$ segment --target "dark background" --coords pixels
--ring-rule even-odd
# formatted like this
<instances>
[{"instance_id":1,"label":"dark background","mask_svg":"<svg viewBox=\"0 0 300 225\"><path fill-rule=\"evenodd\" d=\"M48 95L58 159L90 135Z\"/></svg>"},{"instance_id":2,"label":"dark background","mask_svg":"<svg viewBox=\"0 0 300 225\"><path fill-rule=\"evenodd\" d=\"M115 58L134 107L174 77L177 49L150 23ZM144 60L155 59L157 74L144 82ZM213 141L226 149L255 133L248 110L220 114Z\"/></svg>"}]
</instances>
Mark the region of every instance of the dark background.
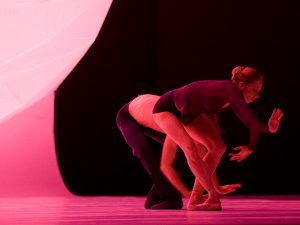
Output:
<instances>
[{"instance_id":1,"label":"dark background","mask_svg":"<svg viewBox=\"0 0 300 225\"><path fill-rule=\"evenodd\" d=\"M241 163L229 162L227 154L233 147L247 143L248 131L229 110L223 113L220 119L222 128L227 132L222 134L228 148L217 171L221 183L242 182L243 186L236 194L299 194L298 173L300 167L298 142L299 110L297 106L299 95L298 79L299 63L299 15L295 1L261 0L242 1L238 0L219 1L215 0L200 1L196 0L114 0L105 21L95 42L81 61L57 90L55 101L55 138L58 161L64 182L70 191L78 195L145 195L151 186L151 181L137 159L132 156L131 149L127 146L115 124L116 113L123 105L138 95L144 93L161 94L168 90L178 87L196 80L209 79L229 79L232 68L238 65L248 65L264 72L266 77L261 99L250 106L265 123L274 107L280 107L285 114L279 131L276 135L261 135L255 152ZM182 168L181 176L188 186L192 185L193 177L186 166L185 158L179 152L176 165ZM153 143L153 148L161 148L158 144Z\"/></svg>"}]
</instances>

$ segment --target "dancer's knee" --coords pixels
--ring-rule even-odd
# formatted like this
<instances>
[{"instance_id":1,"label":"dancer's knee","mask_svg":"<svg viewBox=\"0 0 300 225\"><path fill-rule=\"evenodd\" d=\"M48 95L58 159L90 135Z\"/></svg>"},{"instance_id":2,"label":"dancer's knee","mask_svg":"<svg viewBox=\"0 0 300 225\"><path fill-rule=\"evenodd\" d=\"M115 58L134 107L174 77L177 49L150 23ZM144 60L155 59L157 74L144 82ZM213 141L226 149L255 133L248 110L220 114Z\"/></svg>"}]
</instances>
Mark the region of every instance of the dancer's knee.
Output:
<instances>
[{"instance_id":1,"label":"dancer's knee","mask_svg":"<svg viewBox=\"0 0 300 225\"><path fill-rule=\"evenodd\" d=\"M188 161L188 162L195 163L199 162L199 156L196 149L190 148L191 149L187 149L185 152L186 157Z\"/></svg>"},{"instance_id":2,"label":"dancer's knee","mask_svg":"<svg viewBox=\"0 0 300 225\"><path fill-rule=\"evenodd\" d=\"M179 146L184 150L185 155L189 157L190 159L190 157L194 158L194 157L198 156L197 151L197 147L193 141L185 141L184 143Z\"/></svg>"}]
</instances>

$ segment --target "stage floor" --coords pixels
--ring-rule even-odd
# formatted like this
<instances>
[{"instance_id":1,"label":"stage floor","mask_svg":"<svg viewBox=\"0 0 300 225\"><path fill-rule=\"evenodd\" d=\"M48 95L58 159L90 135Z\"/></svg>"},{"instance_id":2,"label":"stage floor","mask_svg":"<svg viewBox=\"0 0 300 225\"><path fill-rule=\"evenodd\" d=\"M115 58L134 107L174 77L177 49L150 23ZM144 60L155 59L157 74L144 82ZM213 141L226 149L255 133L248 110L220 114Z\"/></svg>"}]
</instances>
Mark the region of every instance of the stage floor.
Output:
<instances>
[{"instance_id":1,"label":"stage floor","mask_svg":"<svg viewBox=\"0 0 300 225\"><path fill-rule=\"evenodd\" d=\"M230 196L222 197L222 201L223 211L217 212L198 212L186 210L186 201L183 210L145 210L143 207L145 197L102 196L104 197L41 197L19 198L0 198L0 224L6 225L13 224L21 225L26 224L67 225L86 225L90 224L109 225L132 225L136 224L149 225L156 225L211 224L225 225L245 224L249 225L260 224L277 224L279 225L300 224L300 196Z\"/></svg>"}]
</instances>

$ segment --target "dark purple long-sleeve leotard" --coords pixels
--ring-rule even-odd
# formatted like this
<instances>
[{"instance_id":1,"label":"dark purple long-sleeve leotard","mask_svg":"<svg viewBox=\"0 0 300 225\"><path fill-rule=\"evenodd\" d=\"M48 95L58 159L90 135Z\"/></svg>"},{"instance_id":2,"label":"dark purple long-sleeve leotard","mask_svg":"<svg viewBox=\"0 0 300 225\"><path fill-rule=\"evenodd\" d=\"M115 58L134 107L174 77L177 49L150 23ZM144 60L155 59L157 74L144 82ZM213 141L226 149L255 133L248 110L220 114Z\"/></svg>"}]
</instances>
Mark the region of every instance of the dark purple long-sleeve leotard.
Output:
<instances>
[{"instance_id":1,"label":"dark purple long-sleeve leotard","mask_svg":"<svg viewBox=\"0 0 300 225\"><path fill-rule=\"evenodd\" d=\"M160 98L154 107L153 113L155 113L167 111L172 113L186 125L192 122L196 116L202 113L209 115L221 112L228 103L236 115L244 124L244 125L250 129L250 138L248 146L252 149L254 149L256 145L259 133L263 132L267 134L268 130L267 126L259 121L253 111L247 105L242 94L230 80L205 80L201 81L197 81L184 86L165 93Z\"/></svg>"}]
</instances>

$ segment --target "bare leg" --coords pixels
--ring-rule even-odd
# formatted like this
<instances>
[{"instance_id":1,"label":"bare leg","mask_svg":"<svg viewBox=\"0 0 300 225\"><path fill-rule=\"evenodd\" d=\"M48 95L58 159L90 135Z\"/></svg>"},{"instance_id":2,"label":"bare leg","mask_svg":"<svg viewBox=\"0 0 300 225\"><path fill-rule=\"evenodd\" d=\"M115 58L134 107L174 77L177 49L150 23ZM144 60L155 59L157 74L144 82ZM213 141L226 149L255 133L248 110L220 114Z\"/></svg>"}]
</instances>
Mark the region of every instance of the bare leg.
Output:
<instances>
[{"instance_id":1,"label":"bare leg","mask_svg":"<svg viewBox=\"0 0 300 225\"><path fill-rule=\"evenodd\" d=\"M168 112L162 112L154 114L154 118L156 122L165 133L176 143L180 146L184 153L187 159L188 164L191 170L194 174L196 178L207 191L208 195L207 203L210 206L202 209L204 210L219 210L221 207L218 195L213 185L211 178L211 174L210 170L208 166L202 159L198 154L198 151L201 151L194 141L189 135L180 121L172 114Z\"/></svg>"},{"instance_id":2,"label":"bare leg","mask_svg":"<svg viewBox=\"0 0 300 225\"><path fill-rule=\"evenodd\" d=\"M225 146L220 136L216 127L206 115L199 115L193 122L193 123L185 127L186 130L191 137L196 141L200 143L204 145L203 148L208 150L203 159L207 164L212 174L213 175L218 164L225 150ZM188 208L191 208L191 205L195 205L198 199L200 204L205 199L201 196L204 190L203 186L199 182L196 178L195 182L189 203L188 204Z\"/></svg>"},{"instance_id":3,"label":"bare leg","mask_svg":"<svg viewBox=\"0 0 300 225\"><path fill-rule=\"evenodd\" d=\"M196 142L200 143L207 149L207 153L205 155L203 159L209 165L211 172L214 172L221 158L225 151L226 147L215 126L211 121L206 115L202 114L197 117L191 125L185 126L185 128L187 132Z\"/></svg>"},{"instance_id":4,"label":"bare leg","mask_svg":"<svg viewBox=\"0 0 300 225\"><path fill-rule=\"evenodd\" d=\"M203 203L205 200L203 196L204 187L203 189L203 187L197 179L195 177L195 180L192 192L188 202L188 209L190 209L189 205L190 206L192 206L198 204ZM207 152L207 151L203 145L198 143L197 143L199 151L198 152L199 157L200 157L203 159Z\"/></svg>"}]
</instances>

